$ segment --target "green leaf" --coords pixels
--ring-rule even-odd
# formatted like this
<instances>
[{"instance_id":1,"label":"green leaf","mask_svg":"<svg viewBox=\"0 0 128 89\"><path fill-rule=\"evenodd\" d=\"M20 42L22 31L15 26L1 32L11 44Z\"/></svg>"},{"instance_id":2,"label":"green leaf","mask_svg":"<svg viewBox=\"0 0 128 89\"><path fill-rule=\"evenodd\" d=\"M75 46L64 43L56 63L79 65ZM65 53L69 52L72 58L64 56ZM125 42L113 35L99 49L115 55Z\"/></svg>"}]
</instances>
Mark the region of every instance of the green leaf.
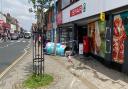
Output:
<instances>
[{"instance_id":1,"label":"green leaf","mask_svg":"<svg viewBox=\"0 0 128 89\"><path fill-rule=\"evenodd\" d=\"M29 0L35 5L36 0Z\"/></svg>"}]
</instances>

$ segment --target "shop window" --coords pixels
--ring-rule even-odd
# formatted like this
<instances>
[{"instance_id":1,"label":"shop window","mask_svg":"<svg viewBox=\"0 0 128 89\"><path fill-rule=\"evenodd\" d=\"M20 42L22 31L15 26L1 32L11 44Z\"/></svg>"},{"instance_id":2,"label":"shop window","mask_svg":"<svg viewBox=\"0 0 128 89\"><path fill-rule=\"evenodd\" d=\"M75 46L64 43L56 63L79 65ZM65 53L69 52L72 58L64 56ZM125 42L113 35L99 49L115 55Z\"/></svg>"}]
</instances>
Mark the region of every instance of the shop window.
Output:
<instances>
[{"instance_id":1,"label":"shop window","mask_svg":"<svg viewBox=\"0 0 128 89\"><path fill-rule=\"evenodd\" d=\"M46 36L47 38L46 39L50 41L51 39L51 31L47 31Z\"/></svg>"},{"instance_id":2,"label":"shop window","mask_svg":"<svg viewBox=\"0 0 128 89\"><path fill-rule=\"evenodd\" d=\"M72 33L72 29L62 29L60 32L60 42L65 43L71 43L72 39L72 35L73 37Z\"/></svg>"},{"instance_id":3,"label":"shop window","mask_svg":"<svg viewBox=\"0 0 128 89\"><path fill-rule=\"evenodd\" d=\"M88 24L88 32L89 40L91 48L90 50L91 52L92 53L96 55L104 58L105 56L105 49L106 51L105 46L106 40L105 39L105 35L106 29L105 31L106 26L106 22L98 21L94 21L96 22L91 22L93 23ZM108 45L110 44L108 43L107 43Z\"/></svg>"}]
</instances>

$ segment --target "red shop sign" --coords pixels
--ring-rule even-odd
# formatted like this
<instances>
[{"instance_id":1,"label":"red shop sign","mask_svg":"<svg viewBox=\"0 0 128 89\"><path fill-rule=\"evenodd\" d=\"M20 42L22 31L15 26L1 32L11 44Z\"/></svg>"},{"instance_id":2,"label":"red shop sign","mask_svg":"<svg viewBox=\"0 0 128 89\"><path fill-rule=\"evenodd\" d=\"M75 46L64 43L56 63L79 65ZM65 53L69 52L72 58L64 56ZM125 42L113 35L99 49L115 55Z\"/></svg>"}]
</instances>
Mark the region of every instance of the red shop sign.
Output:
<instances>
[{"instance_id":1,"label":"red shop sign","mask_svg":"<svg viewBox=\"0 0 128 89\"><path fill-rule=\"evenodd\" d=\"M82 5L79 6L71 10L70 11L70 17L77 15L82 13Z\"/></svg>"},{"instance_id":2,"label":"red shop sign","mask_svg":"<svg viewBox=\"0 0 128 89\"><path fill-rule=\"evenodd\" d=\"M58 25L62 24L62 12L61 12L59 13L58 14L56 19L57 25Z\"/></svg>"}]
</instances>

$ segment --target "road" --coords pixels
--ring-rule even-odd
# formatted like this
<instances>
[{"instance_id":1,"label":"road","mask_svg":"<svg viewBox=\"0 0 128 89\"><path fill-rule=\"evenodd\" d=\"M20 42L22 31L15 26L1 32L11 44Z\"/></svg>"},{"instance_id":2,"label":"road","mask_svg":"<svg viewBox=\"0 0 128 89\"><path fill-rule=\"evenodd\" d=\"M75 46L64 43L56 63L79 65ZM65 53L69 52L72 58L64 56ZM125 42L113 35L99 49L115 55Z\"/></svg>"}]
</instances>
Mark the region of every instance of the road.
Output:
<instances>
[{"instance_id":1,"label":"road","mask_svg":"<svg viewBox=\"0 0 128 89\"><path fill-rule=\"evenodd\" d=\"M9 66L18 58L25 52L24 49L27 48L27 47L30 43L31 42L30 39L22 39L24 38L17 40L12 40L5 42L0 42L0 73L3 71Z\"/></svg>"}]
</instances>

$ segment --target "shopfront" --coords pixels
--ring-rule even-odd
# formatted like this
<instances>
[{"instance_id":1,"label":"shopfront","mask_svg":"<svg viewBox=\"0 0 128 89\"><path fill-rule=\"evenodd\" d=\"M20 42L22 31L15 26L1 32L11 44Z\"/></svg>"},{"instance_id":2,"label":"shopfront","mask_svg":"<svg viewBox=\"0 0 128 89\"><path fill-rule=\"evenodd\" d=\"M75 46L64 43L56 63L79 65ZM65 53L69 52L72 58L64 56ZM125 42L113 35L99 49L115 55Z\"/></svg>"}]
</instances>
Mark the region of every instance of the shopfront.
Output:
<instances>
[{"instance_id":1,"label":"shopfront","mask_svg":"<svg viewBox=\"0 0 128 89\"><path fill-rule=\"evenodd\" d=\"M91 55L95 55L95 57L102 58L100 59L104 61L104 63L111 65L111 63L116 63L120 65L121 63L122 67L122 70L128 73L128 10L126 7L126 6L128 3L128 1L126 0L125 0L121 3L120 4L121 0L119 0L113 1L113 4L111 6L111 1L109 0L105 0L106 3L100 2L96 5L95 2L96 4L95 0L92 2L89 0L84 0L86 1L80 0L78 2L72 5L68 8L64 9L62 12L63 19L62 20L62 29L64 25L69 23L73 24L72 27L72 34L73 34L71 38L76 41L77 47L74 46L74 48L77 48L77 53L78 53L80 48L80 44L83 44L83 54L86 53L90 53ZM105 16L105 20L104 21L100 20L100 13L103 12L104 12ZM61 30L63 31L62 33L69 31L66 29ZM104 6L104 8L102 8L103 4ZM118 6L117 4L118 2Z\"/></svg>"}]
</instances>

